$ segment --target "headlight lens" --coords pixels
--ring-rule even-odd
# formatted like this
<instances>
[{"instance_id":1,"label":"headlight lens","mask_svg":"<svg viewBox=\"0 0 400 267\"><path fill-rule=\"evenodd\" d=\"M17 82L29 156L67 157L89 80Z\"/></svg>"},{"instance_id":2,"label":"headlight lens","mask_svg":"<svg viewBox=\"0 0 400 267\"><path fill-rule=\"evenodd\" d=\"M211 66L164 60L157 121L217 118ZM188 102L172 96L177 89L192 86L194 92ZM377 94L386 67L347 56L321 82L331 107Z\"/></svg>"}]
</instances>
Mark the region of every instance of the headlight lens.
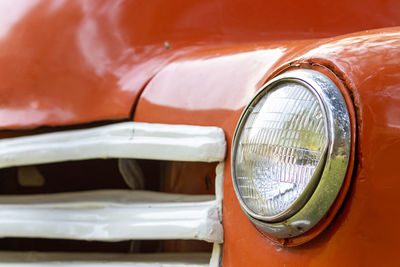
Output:
<instances>
[{"instance_id":1,"label":"headlight lens","mask_svg":"<svg viewBox=\"0 0 400 267\"><path fill-rule=\"evenodd\" d=\"M284 218L298 210L308 198L315 186L318 179L317 175L319 167L324 161L327 143L326 115L318 97L308 88L298 83L288 82L279 85L265 94L262 98L256 99L249 105L247 117L242 122L243 126L237 138L235 158L235 166L236 180L239 193L249 211L254 217L270 221Z\"/></svg>"},{"instance_id":2,"label":"headlight lens","mask_svg":"<svg viewBox=\"0 0 400 267\"><path fill-rule=\"evenodd\" d=\"M234 135L232 147L232 175L235 191L242 209L257 228L278 239L295 237L314 227L328 212L339 193L346 175L352 144L350 118L345 101L338 87L326 76L314 70L295 70L286 72L269 81L258 93L245 109L240 119Z\"/></svg>"}]
</instances>

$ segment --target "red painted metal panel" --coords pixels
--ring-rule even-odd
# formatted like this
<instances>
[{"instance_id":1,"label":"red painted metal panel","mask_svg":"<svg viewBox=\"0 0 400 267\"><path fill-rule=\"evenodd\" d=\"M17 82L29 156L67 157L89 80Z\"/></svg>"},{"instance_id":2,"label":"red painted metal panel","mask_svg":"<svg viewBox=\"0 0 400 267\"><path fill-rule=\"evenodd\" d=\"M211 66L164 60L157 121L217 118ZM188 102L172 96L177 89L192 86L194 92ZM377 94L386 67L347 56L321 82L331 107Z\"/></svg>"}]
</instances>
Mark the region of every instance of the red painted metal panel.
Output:
<instances>
[{"instance_id":1,"label":"red painted metal panel","mask_svg":"<svg viewBox=\"0 0 400 267\"><path fill-rule=\"evenodd\" d=\"M15 0L0 3L0 128L25 128L46 125L64 125L109 119L127 119L134 103L143 87L155 75L144 91L135 115L137 121L207 125L214 125L224 128L229 143L242 109L262 84L279 70L289 67L289 63L314 63L323 65L341 78L352 93L357 112L358 136L356 171L345 204L332 224L319 236L306 244L293 248L281 248L258 233L241 211L232 187L228 155L225 173L224 202L224 225L225 229L224 266L305 265L309 266L344 265L388 265L397 260L399 229L395 226L400 217L398 210L399 196L398 191L400 167L397 156L400 146L400 93L400 39L399 28L365 32L337 38L306 41L277 41L327 37L367 29L400 25L399 1L303 1L300 6L297 1L190 1L182 0L160 1L77 1Z\"/></svg>"},{"instance_id":2,"label":"red painted metal panel","mask_svg":"<svg viewBox=\"0 0 400 267\"><path fill-rule=\"evenodd\" d=\"M399 1L381 1L369 0L328 2L323 0L303 1L300 6L298 1L285 0L281 1L247 1L215 0L197 1L175 0L164 1L152 0L119 0L89 1L81 0L16 0L0 2L0 128L29 128L45 125L66 125L106 119L127 119L139 93L152 76L175 57L201 47L242 43L259 43L283 39L290 40L325 37L372 28L400 25L400 18L396 12L400 7Z\"/></svg>"},{"instance_id":3,"label":"red painted metal panel","mask_svg":"<svg viewBox=\"0 0 400 267\"><path fill-rule=\"evenodd\" d=\"M228 143L232 141L232 135L242 109L265 80L282 70L291 66L307 67L308 63L318 64L338 77L347 88L352 96L357 114L358 135L356 167L351 186L343 206L334 220L323 233L306 244L291 248L285 248L275 245L256 230L240 209L232 185L228 155L225 173L224 190L224 226L225 232L224 255L224 266L337 266L338 264L346 266L387 265L397 261L397 252L399 248L396 240L400 238L400 231L396 224L400 219L398 211L399 196L398 192L400 167L398 163L398 154L400 150L400 91L400 28L364 32L330 39L298 43L280 43L250 48L246 46L239 46L235 48L207 51L212 57L207 58L199 51L168 66L149 83L139 103L134 120L153 122L198 124L219 126L225 130Z\"/></svg>"}]
</instances>

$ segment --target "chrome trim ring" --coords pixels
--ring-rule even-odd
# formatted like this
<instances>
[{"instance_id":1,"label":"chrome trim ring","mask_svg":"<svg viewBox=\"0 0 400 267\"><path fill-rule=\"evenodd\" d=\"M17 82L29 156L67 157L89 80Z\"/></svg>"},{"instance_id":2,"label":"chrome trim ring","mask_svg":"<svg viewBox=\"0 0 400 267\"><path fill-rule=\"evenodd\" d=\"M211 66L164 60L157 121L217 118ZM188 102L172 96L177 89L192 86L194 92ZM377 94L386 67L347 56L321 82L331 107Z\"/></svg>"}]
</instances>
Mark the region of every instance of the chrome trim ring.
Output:
<instances>
[{"instance_id":1,"label":"chrome trim ring","mask_svg":"<svg viewBox=\"0 0 400 267\"><path fill-rule=\"evenodd\" d=\"M340 91L337 87L328 77L321 73L313 70L300 69L286 72L269 81L256 95L245 109L240 119L233 138L231 162L233 183L235 191L241 206L246 215L255 225L259 229L264 232L277 238L287 238L299 236L314 227L326 214L334 202L342 186L346 174L349 161L351 146L351 128L349 115L345 101ZM236 182L235 175L235 155L237 148L237 138L246 119L252 104L278 85L286 82L293 83L298 83L306 87L316 94L321 101L326 114L328 144L326 150L325 160L322 164L321 169L317 170L310 183L315 183L307 187L308 192L301 195L298 200L289 207L284 213L272 218L266 218L253 213L245 204L241 198Z\"/></svg>"}]
</instances>

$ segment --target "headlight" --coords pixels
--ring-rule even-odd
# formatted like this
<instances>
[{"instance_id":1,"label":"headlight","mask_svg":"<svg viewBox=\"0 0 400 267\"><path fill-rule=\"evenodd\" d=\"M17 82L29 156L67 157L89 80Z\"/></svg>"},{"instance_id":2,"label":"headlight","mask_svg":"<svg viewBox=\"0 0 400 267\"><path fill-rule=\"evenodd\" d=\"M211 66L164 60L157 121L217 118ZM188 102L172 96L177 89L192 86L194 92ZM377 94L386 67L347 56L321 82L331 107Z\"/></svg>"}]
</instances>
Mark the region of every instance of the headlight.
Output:
<instances>
[{"instance_id":1,"label":"headlight","mask_svg":"<svg viewBox=\"0 0 400 267\"><path fill-rule=\"evenodd\" d=\"M349 116L344 99L335 84L325 75L313 70L296 70L287 72L275 78L266 84L248 105L243 113L235 132L232 151L232 170L234 187L240 203L246 214L258 228L277 238L285 238L297 236L312 228L328 211L339 192L345 176L349 159L351 143L351 133Z\"/></svg>"}]
</instances>

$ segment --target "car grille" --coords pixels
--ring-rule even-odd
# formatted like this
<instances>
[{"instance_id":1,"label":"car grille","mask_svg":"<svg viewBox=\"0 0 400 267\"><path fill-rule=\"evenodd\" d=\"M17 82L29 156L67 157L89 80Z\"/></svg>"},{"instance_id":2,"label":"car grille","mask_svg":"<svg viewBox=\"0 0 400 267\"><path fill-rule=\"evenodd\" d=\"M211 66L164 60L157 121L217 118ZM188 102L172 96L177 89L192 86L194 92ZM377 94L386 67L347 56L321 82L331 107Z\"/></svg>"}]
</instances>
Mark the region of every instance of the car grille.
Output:
<instances>
[{"instance_id":1,"label":"car grille","mask_svg":"<svg viewBox=\"0 0 400 267\"><path fill-rule=\"evenodd\" d=\"M190 195L138 190L99 190L50 194L20 195L4 195L0 197L0 237L67 239L114 242L124 240L169 240L184 239L202 240L214 243L212 254L165 253L145 255L62 253L44 253L0 252L0 263L11 266L18 265L39 266L59 264L56 266L88 265L133 266L219 266L223 239L222 216L222 184L226 144L223 131L215 127L155 124L131 122L125 122L88 129L58 132L0 140L0 168L70 161L104 158L141 159L201 162L219 162L216 169L215 195Z\"/></svg>"}]
</instances>

